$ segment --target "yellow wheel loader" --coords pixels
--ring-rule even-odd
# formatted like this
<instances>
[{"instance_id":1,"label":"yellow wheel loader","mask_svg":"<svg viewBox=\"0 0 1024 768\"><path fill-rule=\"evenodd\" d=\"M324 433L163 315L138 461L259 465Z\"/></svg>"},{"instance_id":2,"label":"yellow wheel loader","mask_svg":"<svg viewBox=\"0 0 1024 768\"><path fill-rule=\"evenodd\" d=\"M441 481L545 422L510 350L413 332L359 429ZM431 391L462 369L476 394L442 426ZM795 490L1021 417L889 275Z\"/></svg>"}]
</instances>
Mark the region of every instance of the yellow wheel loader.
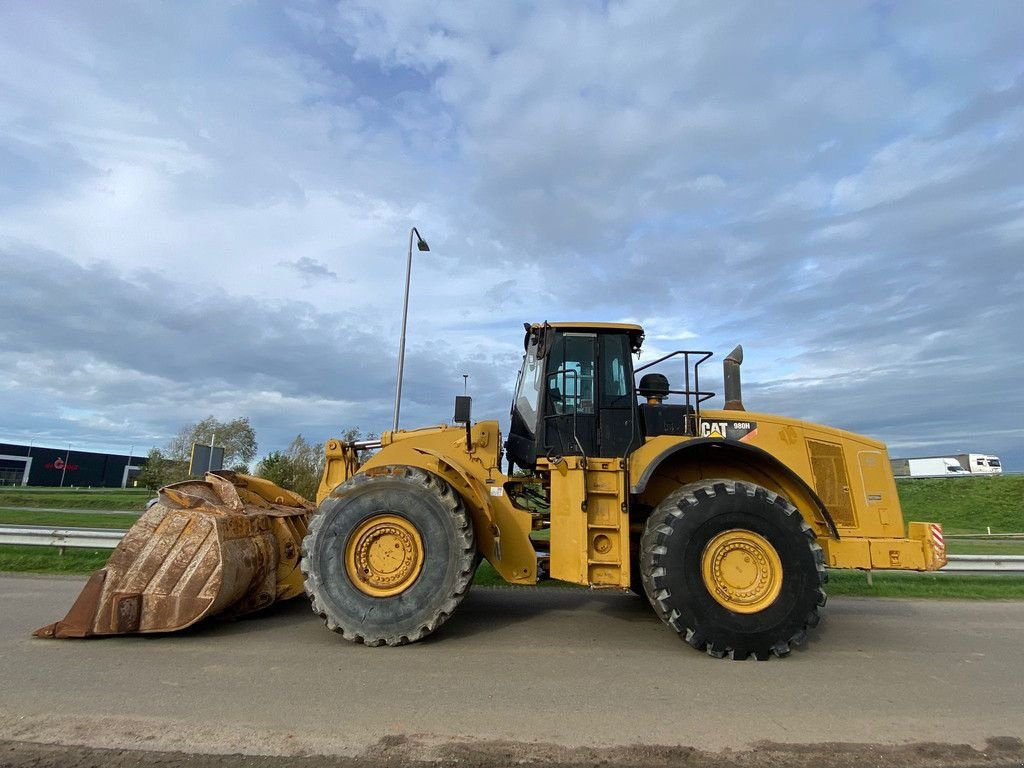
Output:
<instances>
[{"instance_id":1,"label":"yellow wheel loader","mask_svg":"<svg viewBox=\"0 0 1024 768\"><path fill-rule=\"evenodd\" d=\"M788 418L745 411L740 390L741 347L725 358L725 408L701 408L714 394L701 390L700 369L712 353L685 349L636 367L644 336L641 326L600 323L526 324L524 356L512 405L510 432L504 443L496 421L471 422L469 397L456 397L455 424L384 433L378 442L329 440L316 514L305 501L256 477L217 475L161 490L161 502L131 530L106 567L94 575L66 619L36 632L48 638L174 630L219 611L246 613L298 593L296 562L314 611L333 630L350 640L374 646L413 643L438 629L458 607L482 558L511 584L529 585L550 578L601 589L630 590L647 598L660 618L696 650L737 659L786 655L819 620L828 568L936 570L947 562L940 525L904 522L885 446L864 436ZM361 452L377 451L361 464Z\"/></svg>"},{"instance_id":2,"label":"yellow wheel loader","mask_svg":"<svg viewBox=\"0 0 1024 768\"><path fill-rule=\"evenodd\" d=\"M471 422L468 398L456 398L455 424L386 433L375 443L329 442L316 513L304 541L300 565L315 613L344 638L370 645L402 645L428 636L447 620L467 592L481 556L509 583L530 585L548 577L595 588L630 590L645 595L658 615L689 644L716 657L783 656L817 623L825 598L826 568L936 570L947 562L940 526L913 522L905 529L885 446L868 438L819 425L743 410L739 376L741 347L725 359L725 409L711 411L700 406L714 395L700 388L700 367L712 354L682 350L634 368L645 335L638 325L593 323L527 324L525 351L512 406L510 433L504 444L496 421ZM643 372L656 366L675 371L675 387L663 373ZM361 466L356 454L365 449L380 449Z\"/></svg>"}]
</instances>

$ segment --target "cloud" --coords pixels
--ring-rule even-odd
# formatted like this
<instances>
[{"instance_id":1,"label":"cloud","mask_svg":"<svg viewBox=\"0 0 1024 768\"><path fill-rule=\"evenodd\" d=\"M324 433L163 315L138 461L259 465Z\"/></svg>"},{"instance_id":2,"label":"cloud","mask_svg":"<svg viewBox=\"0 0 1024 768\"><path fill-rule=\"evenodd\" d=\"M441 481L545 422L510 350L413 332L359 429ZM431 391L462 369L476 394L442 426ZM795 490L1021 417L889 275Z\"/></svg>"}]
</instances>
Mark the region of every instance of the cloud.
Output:
<instances>
[{"instance_id":1,"label":"cloud","mask_svg":"<svg viewBox=\"0 0 1024 768\"><path fill-rule=\"evenodd\" d=\"M329 269L326 264L316 259L307 256L303 256L291 262L279 262L279 265L295 271L302 277L307 288L319 281L328 281L337 282L339 278L336 272Z\"/></svg>"},{"instance_id":2,"label":"cloud","mask_svg":"<svg viewBox=\"0 0 1024 768\"><path fill-rule=\"evenodd\" d=\"M443 421L468 372L478 415L505 415L521 350L521 322L549 319L638 320L648 328L646 360L684 345L723 353L743 342L748 404L872 433L901 447L933 453L943 446L1003 454L1024 468L1024 447L1004 414L1024 411L1024 398L1011 383L1022 371L1011 331L1024 321L1020 256L1024 242L1024 122L1024 16L1013 2L974 6L804 4L783 10L763 4L545 3L454 8L426 2L353 2L339 4L140 6L112 9L9 4L0 45L0 256L4 279L1 340L11 352L0 393L5 437L49 435L120 444L127 434L159 444L185 417L252 415L267 450L283 447L298 430L314 438L351 424L376 431L389 427L409 229L416 225L432 245L413 260L403 423Z\"/></svg>"},{"instance_id":3,"label":"cloud","mask_svg":"<svg viewBox=\"0 0 1024 768\"><path fill-rule=\"evenodd\" d=\"M173 423L202 418L208 412L223 418L247 415L277 442L299 428L322 439L334 428L357 424L378 431L389 424L394 388L395 350L385 350L354 313L320 311L299 299L259 305L247 298L187 282L168 280L145 271L121 274L104 263L84 268L54 253L0 251L7 276L20 289L0 305L0 343L11 355L5 397L19 398L23 405L4 424L9 431L37 433L39 422L60 422L78 438L154 439ZM404 412L419 422L446 408L466 370L493 392L503 385L489 373L494 359L487 352L411 345L407 365Z\"/></svg>"}]
</instances>

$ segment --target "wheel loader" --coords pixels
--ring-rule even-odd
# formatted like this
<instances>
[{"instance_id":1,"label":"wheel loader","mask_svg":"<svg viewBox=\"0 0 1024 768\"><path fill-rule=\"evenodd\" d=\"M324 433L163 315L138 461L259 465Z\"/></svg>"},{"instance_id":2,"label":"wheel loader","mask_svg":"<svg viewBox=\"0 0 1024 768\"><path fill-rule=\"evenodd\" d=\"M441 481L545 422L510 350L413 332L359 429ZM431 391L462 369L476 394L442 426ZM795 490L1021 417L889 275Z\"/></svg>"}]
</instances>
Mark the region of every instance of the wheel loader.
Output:
<instances>
[{"instance_id":1,"label":"wheel loader","mask_svg":"<svg viewBox=\"0 0 1024 768\"><path fill-rule=\"evenodd\" d=\"M368 645L400 645L420 640L441 627L462 601L483 558L510 584L529 585L552 578L597 589L630 591L647 598L657 615L689 645L712 656L737 659L785 656L818 622L829 568L935 570L947 563L940 525L903 521L885 446L867 437L790 418L746 411L740 391L741 346L724 360L724 409L702 407L714 394L701 388L701 367L712 353L684 349L640 365L643 328L626 323L542 323L525 325L524 351L505 441L496 421L472 422L470 398L457 396L454 423L384 433L379 441L327 441L325 469L298 563L314 613L343 638ZM79 611L79 637L112 611L109 597L90 620L88 604ZM50 626L48 636L61 636L60 622ZM227 478L236 486L252 478ZM116 573L107 592L118 591ZM361 452L376 451L361 464ZM292 499L292 510L308 511Z\"/></svg>"}]
</instances>

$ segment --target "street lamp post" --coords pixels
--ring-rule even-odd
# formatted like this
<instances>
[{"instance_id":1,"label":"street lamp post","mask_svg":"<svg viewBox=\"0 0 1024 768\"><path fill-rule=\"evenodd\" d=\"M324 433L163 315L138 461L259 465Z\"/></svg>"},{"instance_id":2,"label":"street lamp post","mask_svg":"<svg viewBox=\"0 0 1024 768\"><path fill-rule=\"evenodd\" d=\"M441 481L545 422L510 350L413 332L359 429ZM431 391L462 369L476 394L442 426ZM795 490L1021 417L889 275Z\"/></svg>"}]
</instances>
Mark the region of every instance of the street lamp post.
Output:
<instances>
[{"instance_id":1,"label":"street lamp post","mask_svg":"<svg viewBox=\"0 0 1024 768\"><path fill-rule=\"evenodd\" d=\"M428 244L421 236L415 226L410 231L403 309L398 365L396 395L395 400L393 424L393 431L397 431L399 427L400 405L403 379L407 321L412 259L412 250L414 235L416 240L417 249L422 252L430 251Z\"/></svg>"}]
</instances>

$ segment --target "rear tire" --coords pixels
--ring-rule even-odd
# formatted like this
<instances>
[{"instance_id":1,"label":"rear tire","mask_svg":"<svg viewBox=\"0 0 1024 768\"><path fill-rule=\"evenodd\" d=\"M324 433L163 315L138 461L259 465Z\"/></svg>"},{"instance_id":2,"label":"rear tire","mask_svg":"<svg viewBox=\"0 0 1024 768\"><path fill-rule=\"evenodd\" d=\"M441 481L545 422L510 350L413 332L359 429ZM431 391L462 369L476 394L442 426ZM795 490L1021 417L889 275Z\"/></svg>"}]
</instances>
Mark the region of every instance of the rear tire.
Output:
<instances>
[{"instance_id":1,"label":"rear tire","mask_svg":"<svg viewBox=\"0 0 1024 768\"><path fill-rule=\"evenodd\" d=\"M338 488L320 507L303 542L301 566L314 612L324 620L327 627L349 640L371 646L408 644L426 637L443 624L463 599L472 581L476 555L473 528L460 496L443 480L421 469L404 466L385 466L355 475Z\"/></svg>"},{"instance_id":2,"label":"rear tire","mask_svg":"<svg viewBox=\"0 0 1024 768\"><path fill-rule=\"evenodd\" d=\"M715 657L767 659L771 655L784 656L805 638L807 629L816 625L826 598L822 586L826 580L822 551L812 530L788 500L764 488L749 483L722 479L696 482L683 487L666 497L649 518L641 542L641 571L645 592L659 616L688 644Z\"/></svg>"}]
</instances>

